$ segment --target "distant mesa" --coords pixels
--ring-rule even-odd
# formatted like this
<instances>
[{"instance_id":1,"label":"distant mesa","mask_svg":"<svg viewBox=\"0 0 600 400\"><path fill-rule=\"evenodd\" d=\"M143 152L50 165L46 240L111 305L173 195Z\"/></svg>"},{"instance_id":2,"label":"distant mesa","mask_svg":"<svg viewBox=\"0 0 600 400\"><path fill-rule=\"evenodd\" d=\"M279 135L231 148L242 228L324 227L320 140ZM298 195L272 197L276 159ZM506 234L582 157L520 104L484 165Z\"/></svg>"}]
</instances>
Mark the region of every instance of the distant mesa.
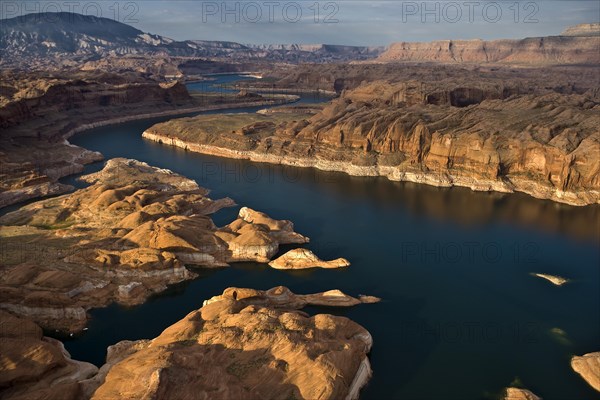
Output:
<instances>
[{"instance_id":1,"label":"distant mesa","mask_svg":"<svg viewBox=\"0 0 600 400\"><path fill-rule=\"evenodd\" d=\"M505 395L503 400L542 400L542 399L530 391L526 389L518 388L514 387L510 387L506 389Z\"/></svg>"},{"instance_id":2,"label":"distant mesa","mask_svg":"<svg viewBox=\"0 0 600 400\"><path fill-rule=\"evenodd\" d=\"M569 27L562 32L560 36L583 36L587 37L594 36L600 36L600 23L584 23L586 24L581 24Z\"/></svg>"},{"instance_id":3,"label":"distant mesa","mask_svg":"<svg viewBox=\"0 0 600 400\"><path fill-rule=\"evenodd\" d=\"M553 65L581 64L594 65L600 64L600 54L598 50L600 42L599 24L583 24L568 28L559 36L535 37L521 39L479 40L440 40L429 42L402 42L392 43L387 50L378 57L374 62L418 62L496 64Z\"/></svg>"}]
</instances>

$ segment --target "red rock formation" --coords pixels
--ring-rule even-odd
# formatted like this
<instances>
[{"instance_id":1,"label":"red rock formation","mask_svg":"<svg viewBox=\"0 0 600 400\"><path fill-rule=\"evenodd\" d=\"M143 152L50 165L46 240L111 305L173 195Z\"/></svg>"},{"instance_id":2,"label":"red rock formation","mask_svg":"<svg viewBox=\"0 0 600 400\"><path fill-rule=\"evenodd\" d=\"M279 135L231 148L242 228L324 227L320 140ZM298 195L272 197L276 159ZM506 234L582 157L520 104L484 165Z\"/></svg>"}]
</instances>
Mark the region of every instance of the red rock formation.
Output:
<instances>
[{"instance_id":1,"label":"red rock formation","mask_svg":"<svg viewBox=\"0 0 600 400\"><path fill-rule=\"evenodd\" d=\"M284 398L323 399L357 399L360 389L369 379L371 372L367 355L372 345L372 337L363 327L343 317L320 314L311 317L297 310L308 303L351 306L361 302L339 292L335 294L295 295L286 288L278 287L265 292L241 288L230 288L167 329L152 341L122 342L110 348L106 366L95 380L99 387L93 394L92 399L137 398L145 397L211 399L280 399Z\"/></svg>"},{"instance_id":2,"label":"red rock formation","mask_svg":"<svg viewBox=\"0 0 600 400\"><path fill-rule=\"evenodd\" d=\"M382 175L394 180L406 180L444 186L465 186L476 190L521 191L536 197L577 205L592 204L600 201L600 142L598 100L592 91L583 95L563 95L557 94L513 96L503 100L493 98L501 93L491 85L478 88L445 86L448 102L438 100L430 104L432 93L426 87L414 82L396 84L373 82L347 92L306 121L288 121L278 127L274 134L269 129L243 138L226 132L204 132L204 116L158 124L145 131L144 137L211 154L347 172L354 175ZM222 117L221 123L237 124L245 116L231 115ZM451 105L458 96L461 100L457 106ZM162 132L168 132L170 139L166 139Z\"/></svg>"}]
</instances>

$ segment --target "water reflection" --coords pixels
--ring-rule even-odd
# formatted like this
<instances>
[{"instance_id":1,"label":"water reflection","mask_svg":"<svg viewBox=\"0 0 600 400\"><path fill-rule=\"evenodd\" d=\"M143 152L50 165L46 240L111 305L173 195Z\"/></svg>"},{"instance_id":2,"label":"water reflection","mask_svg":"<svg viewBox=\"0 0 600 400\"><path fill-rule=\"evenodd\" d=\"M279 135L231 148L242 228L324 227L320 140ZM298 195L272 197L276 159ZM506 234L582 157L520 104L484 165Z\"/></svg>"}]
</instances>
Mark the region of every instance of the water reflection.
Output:
<instances>
[{"instance_id":1,"label":"water reflection","mask_svg":"<svg viewBox=\"0 0 600 400\"><path fill-rule=\"evenodd\" d=\"M574 238L598 242L600 238L600 205L577 207L534 198L522 193L476 192L462 187L442 188L409 182L391 182L387 178L355 177L343 173L322 171L312 168L301 168L255 163L244 160L232 160L206 156L202 156L204 160L201 167L197 169L199 183L208 186L215 185L252 184L260 182L269 184L286 183L311 187L316 186L329 195L338 197L340 201L365 200L376 202L379 207L392 208L403 208L410 214L472 226L499 223L515 225L525 229L533 229L554 234L559 233Z\"/></svg>"}]
</instances>

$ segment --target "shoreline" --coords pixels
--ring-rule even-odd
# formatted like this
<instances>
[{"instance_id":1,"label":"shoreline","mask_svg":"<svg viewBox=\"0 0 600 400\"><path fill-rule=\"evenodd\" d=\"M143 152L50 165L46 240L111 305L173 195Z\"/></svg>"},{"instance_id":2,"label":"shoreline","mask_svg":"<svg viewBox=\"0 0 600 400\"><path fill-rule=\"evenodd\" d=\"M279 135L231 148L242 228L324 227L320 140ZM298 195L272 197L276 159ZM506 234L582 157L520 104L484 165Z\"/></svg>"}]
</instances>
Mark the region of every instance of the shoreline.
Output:
<instances>
[{"instance_id":1,"label":"shoreline","mask_svg":"<svg viewBox=\"0 0 600 400\"><path fill-rule=\"evenodd\" d=\"M208 111L253 107L273 106L296 103L298 96L281 94L278 98L266 99L259 102L241 102L233 104L217 104L174 109L108 118L80 124L63 133L55 133L60 139L59 145L67 146L80 149L80 155L71 160L69 165L54 173L51 180L40 184L19 189L12 189L0 193L0 212L7 207L11 207L33 200L65 194L73 190L73 186L63 184L59 182L63 178L77 174L83 171L83 166L104 160L104 156L99 153L90 150L70 143L68 139L77 134L96 128L147 119L169 116L182 116L186 114L197 113Z\"/></svg>"},{"instance_id":2,"label":"shoreline","mask_svg":"<svg viewBox=\"0 0 600 400\"><path fill-rule=\"evenodd\" d=\"M244 159L249 161L305 168L315 168L323 171L342 172L352 176L376 177L381 176L393 181L401 181L425 184L438 187L465 187L475 191L508 193L521 192L538 199L551 201L572 206L583 206L600 204L600 192L595 191L585 192L582 197L574 192L564 192L556 189L541 185L537 182L516 177L512 178L510 182L491 180L476 179L460 176L419 171L401 171L397 166L359 166L347 161L332 161L315 158L273 155L248 151L240 151L221 147L190 142L152 132L150 128L142 134L143 138L167 145L203 154L234 159Z\"/></svg>"},{"instance_id":3,"label":"shoreline","mask_svg":"<svg viewBox=\"0 0 600 400\"><path fill-rule=\"evenodd\" d=\"M336 97L338 94L337 92L324 89L307 89L285 88L275 88L251 86L238 86L237 84L228 86L228 87L236 89L247 90L259 93L265 93L270 94L270 92L279 93L297 93L320 94L326 96Z\"/></svg>"},{"instance_id":4,"label":"shoreline","mask_svg":"<svg viewBox=\"0 0 600 400\"><path fill-rule=\"evenodd\" d=\"M281 98L276 98L259 102L243 102L232 104L220 104L192 107L181 109L168 110L111 118L94 122L85 123L78 126L61 135L65 140L77 134L91 129L139 120L168 116L174 116L192 113L225 109L232 109L250 107L255 107L287 104L294 103L299 99L295 96L282 95Z\"/></svg>"}]
</instances>

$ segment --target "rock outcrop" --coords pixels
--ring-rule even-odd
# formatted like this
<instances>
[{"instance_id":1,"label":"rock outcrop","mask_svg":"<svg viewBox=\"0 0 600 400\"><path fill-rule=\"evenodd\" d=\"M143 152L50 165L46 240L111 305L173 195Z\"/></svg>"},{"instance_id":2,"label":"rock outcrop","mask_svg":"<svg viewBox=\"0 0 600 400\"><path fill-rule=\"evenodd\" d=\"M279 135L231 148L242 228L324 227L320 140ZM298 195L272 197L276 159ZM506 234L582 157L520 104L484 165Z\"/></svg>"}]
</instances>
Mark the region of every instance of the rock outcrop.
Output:
<instances>
[{"instance_id":1,"label":"rock outcrop","mask_svg":"<svg viewBox=\"0 0 600 400\"><path fill-rule=\"evenodd\" d=\"M216 227L208 215L235 204L230 198L214 200L207 196L208 192L193 181L166 170L155 168L134 160L112 159L107 162L103 170L81 178L92 185L74 193L34 203L0 217L0 235L4 267L0 272L0 308L31 318L45 328L72 331L82 330L86 323L86 310L116 302L123 304L139 304L152 294L164 290L168 285L194 278L195 274L184 266L218 267L227 266L229 262L250 261L268 262L282 243L305 243L309 239L293 231L292 222L275 220L262 213L246 208L241 209L239 218L223 228Z\"/></svg>"},{"instance_id":2,"label":"rock outcrop","mask_svg":"<svg viewBox=\"0 0 600 400\"><path fill-rule=\"evenodd\" d=\"M561 286L567 283L568 279L558 276L540 273L533 273L530 275L544 279L550 282L556 286Z\"/></svg>"},{"instance_id":3,"label":"rock outcrop","mask_svg":"<svg viewBox=\"0 0 600 400\"><path fill-rule=\"evenodd\" d=\"M211 299L200 309L189 314L183 319L165 330L156 339L133 342L122 342L110 348L107 363L108 368L103 368L94 383L100 385L93 393L92 399L136 398L157 397L206 399L275 399L286 398L327 399L357 399L360 389L370 377L371 371L367 355L372 345L371 334L359 325L343 317L321 314L311 317L297 310L303 305L297 302L298 297L284 288L275 288L265 293L250 289L230 288L221 296Z\"/></svg>"},{"instance_id":4,"label":"rock outcrop","mask_svg":"<svg viewBox=\"0 0 600 400\"><path fill-rule=\"evenodd\" d=\"M562 32L560 36L580 36L587 37L600 36L600 23L585 23L569 27Z\"/></svg>"},{"instance_id":5,"label":"rock outcrop","mask_svg":"<svg viewBox=\"0 0 600 400\"><path fill-rule=\"evenodd\" d=\"M596 390L600 392L600 352L596 352L592 353L589 353L582 356L574 356L571 360L571 366L575 372L576 372L591 386Z\"/></svg>"},{"instance_id":6,"label":"rock outcrop","mask_svg":"<svg viewBox=\"0 0 600 400\"><path fill-rule=\"evenodd\" d=\"M350 264L348 260L341 258L329 261L324 261L319 258L311 251L307 249L299 248L297 249L291 250L269 263L269 266L276 269L297 269L320 268L339 268L348 267Z\"/></svg>"},{"instance_id":7,"label":"rock outcrop","mask_svg":"<svg viewBox=\"0 0 600 400\"><path fill-rule=\"evenodd\" d=\"M506 389L506 392L504 396L504 400L543 400L537 396L529 390L519 388L511 387Z\"/></svg>"},{"instance_id":8,"label":"rock outcrop","mask_svg":"<svg viewBox=\"0 0 600 400\"><path fill-rule=\"evenodd\" d=\"M42 329L30 320L16 316L10 313L0 310L0 390L3 399L8 400L42 399L71 400L79 399L82 391L79 383L97 374L98 368L91 364L72 360L60 341L43 336Z\"/></svg>"},{"instance_id":9,"label":"rock outcrop","mask_svg":"<svg viewBox=\"0 0 600 400\"><path fill-rule=\"evenodd\" d=\"M599 97L592 91L583 95L517 95L502 99L502 90L490 88L450 88L445 91L427 89L415 82L398 83L373 82L347 92L310 118L300 118L288 113L278 117L274 114L251 117L247 115L225 115L220 117L219 124L237 126L271 119L275 122L264 129L255 129L252 134L242 136L214 125L212 116L177 119L153 126L143 133L145 138L207 154L303 167L346 172L352 175L385 176L392 180L407 181L443 186L465 186L477 191L523 192L536 197L574 205L586 205L600 202L600 136ZM497 99L488 99L495 92Z\"/></svg>"}]
</instances>

